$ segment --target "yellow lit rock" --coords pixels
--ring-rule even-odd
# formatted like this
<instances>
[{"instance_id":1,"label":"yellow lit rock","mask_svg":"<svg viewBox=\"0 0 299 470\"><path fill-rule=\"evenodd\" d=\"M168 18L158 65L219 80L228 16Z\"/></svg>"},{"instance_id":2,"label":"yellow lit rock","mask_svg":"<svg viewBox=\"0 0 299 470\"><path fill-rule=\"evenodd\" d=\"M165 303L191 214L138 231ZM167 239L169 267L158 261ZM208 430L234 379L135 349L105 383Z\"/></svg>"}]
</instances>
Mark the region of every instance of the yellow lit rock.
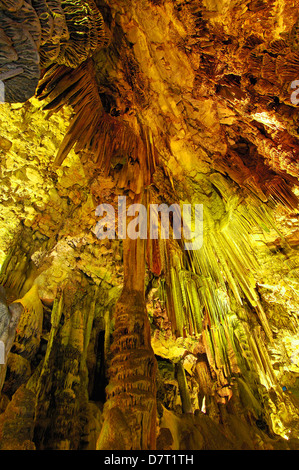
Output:
<instances>
[{"instance_id":1,"label":"yellow lit rock","mask_svg":"<svg viewBox=\"0 0 299 470\"><path fill-rule=\"evenodd\" d=\"M162 0L139 1L58 0L54 2L37 2L19 2L19 11L7 10L9 2L0 2L2 18L19 18L20 49L7 43L0 58L0 78L5 84L10 102L0 103L0 284L5 287L7 298L0 302L0 328L6 328L5 315L15 300L24 306L7 364L7 373L0 397L0 449L75 450L183 450L299 450L299 329L298 106L291 101L291 84L299 79L298 5L294 1ZM126 196L128 204L179 204L203 204L203 244L199 250L185 250L185 239L174 239L171 221L169 239L118 239L120 220L117 214L114 239L98 239L95 228L99 220L95 209L101 204L110 204L117 213L119 196ZM1 27L1 38L9 35ZM22 92L23 103L15 102Z\"/></svg>"}]
</instances>

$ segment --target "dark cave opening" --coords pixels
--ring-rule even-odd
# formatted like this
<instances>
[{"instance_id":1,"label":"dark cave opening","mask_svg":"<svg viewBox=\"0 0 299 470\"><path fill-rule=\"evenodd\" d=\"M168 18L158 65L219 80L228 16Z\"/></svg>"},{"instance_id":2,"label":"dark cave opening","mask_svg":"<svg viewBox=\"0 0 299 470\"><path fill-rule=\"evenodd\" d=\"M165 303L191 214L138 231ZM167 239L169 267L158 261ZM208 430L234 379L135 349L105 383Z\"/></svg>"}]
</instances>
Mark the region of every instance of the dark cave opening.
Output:
<instances>
[{"instance_id":1,"label":"dark cave opening","mask_svg":"<svg viewBox=\"0 0 299 470\"><path fill-rule=\"evenodd\" d=\"M90 399L95 402L99 402L104 403L106 400L106 394L105 389L108 383L106 376L106 371L105 360L106 362L105 353L105 331L100 331L97 338L96 345L96 364L94 369L92 389L90 395Z\"/></svg>"}]
</instances>

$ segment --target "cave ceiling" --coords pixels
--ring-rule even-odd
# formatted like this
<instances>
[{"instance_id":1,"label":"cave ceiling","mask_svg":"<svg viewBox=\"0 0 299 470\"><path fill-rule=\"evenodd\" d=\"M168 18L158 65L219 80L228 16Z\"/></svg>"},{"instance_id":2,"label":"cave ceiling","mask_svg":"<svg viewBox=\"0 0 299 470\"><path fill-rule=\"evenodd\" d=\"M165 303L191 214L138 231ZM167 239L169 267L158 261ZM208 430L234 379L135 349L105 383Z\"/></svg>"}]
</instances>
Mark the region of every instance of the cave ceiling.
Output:
<instances>
[{"instance_id":1,"label":"cave ceiling","mask_svg":"<svg viewBox=\"0 0 299 470\"><path fill-rule=\"evenodd\" d=\"M145 284L147 308L151 326L151 342L155 355L161 359L176 363L183 357L186 372L192 376L195 356L205 350L210 364L217 370L215 382L225 398L230 377L239 375L267 390L277 387L279 399L270 401L269 421L278 436L299 438L299 405L290 399L286 411L279 408L282 386L299 391L298 266L299 226L298 197L299 113L292 83L299 79L299 21L297 0L85 0L0 0L0 79L5 85L5 102L0 105L0 247L1 283L6 287L9 303L37 293L46 310L65 291L67 309L71 309L71 299L83 297L75 289L85 292L100 292L107 303L94 313L101 330L107 328L107 313L122 291L124 280L123 246L120 240L99 240L96 234L96 206L105 203L117 207L117 197L124 195L132 202L176 204L203 204L204 216L203 246L199 251L187 252L177 240L147 242ZM26 354L26 320L19 325L14 353L32 361L38 347L33 341ZM27 327L39 332L35 341L51 343L49 333L38 322L35 308L35 320ZM22 380L31 392L37 387L34 376ZM62 344L73 327L63 325ZM80 319L75 317L73 329L77 332ZM51 445L59 439L52 436Z\"/></svg>"}]
</instances>

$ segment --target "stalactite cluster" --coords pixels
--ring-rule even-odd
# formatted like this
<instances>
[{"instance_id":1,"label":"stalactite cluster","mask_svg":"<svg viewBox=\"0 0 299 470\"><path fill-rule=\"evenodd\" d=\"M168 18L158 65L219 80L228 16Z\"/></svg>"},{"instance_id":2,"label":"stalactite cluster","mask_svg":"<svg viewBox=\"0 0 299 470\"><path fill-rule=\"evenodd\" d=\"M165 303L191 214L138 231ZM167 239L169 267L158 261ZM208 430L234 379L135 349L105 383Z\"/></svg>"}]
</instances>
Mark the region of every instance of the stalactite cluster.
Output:
<instances>
[{"instance_id":1,"label":"stalactite cluster","mask_svg":"<svg viewBox=\"0 0 299 470\"><path fill-rule=\"evenodd\" d=\"M0 204L0 338L7 346L5 364L0 365L0 449L77 450L193 450L216 449L258 450L299 449L298 230L298 106L293 99L294 83L299 80L298 6L296 0L247 1L174 0L149 1L103 0L0 0L0 79L5 85L6 103L0 105L0 176L2 190ZM175 213L169 212L169 237L163 239L160 219L158 240L150 238L149 216L145 239L119 238L120 222L117 213L119 196L125 196L128 204L143 204L149 215L153 204L179 207L203 205L202 247L186 250L187 235L175 238ZM97 237L98 205L109 203L117 216L111 239Z\"/></svg>"}]
</instances>

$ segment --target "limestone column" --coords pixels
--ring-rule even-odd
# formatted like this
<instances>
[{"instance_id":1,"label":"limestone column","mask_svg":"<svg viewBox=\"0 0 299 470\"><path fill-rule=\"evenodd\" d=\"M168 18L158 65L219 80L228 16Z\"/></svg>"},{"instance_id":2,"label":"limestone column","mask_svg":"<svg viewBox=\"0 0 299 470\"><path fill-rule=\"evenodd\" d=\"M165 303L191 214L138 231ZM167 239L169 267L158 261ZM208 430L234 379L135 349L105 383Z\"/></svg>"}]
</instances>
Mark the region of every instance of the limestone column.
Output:
<instances>
[{"instance_id":1,"label":"limestone column","mask_svg":"<svg viewBox=\"0 0 299 470\"><path fill-rule=\"evenodd\" d=\"M125 239L124 244L124 285L122 293L116 305L114 316L115 326L111 351L111 358L108 371L109 379L109 384L106 390L107 396L104 412L105 420L97 446L99 450L148 450L155 448L156 433L155 429L156 421L156 362L151 345L150 326L145 305L145 290L144 286L145 274L145 240L135 240Z\"/></svg>"}]
</instances>

